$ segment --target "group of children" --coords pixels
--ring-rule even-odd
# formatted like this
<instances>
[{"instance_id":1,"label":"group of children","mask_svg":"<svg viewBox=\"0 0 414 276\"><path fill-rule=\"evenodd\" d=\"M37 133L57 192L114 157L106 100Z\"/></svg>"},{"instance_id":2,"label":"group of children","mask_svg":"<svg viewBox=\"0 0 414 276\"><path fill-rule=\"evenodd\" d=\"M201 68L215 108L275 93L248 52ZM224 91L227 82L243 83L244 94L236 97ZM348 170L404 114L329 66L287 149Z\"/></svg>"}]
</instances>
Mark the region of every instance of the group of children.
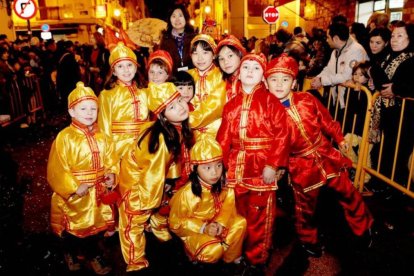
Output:
<instances>
[{"instance_id":1,"label":"group of children","mask_svg":"<svg viewBox=\"0 0 414 276\"><path fill-rule=\"evenodd\" d=\"M183 241L185 251L192 262L213 263L221 259L228 264L248 264L248 268L263 272L269 258L276 210L276 193L278 182L285 173L289 172L295 196L296 228L299 239L305 251L312 256L320 256L322 252L313 220L319 189L323 184L337 191L351 229L358 236L368 235L373 219L348 177L347 171L350 161L330 144L331 137L343 152L348 147L342 135L339 124L333 120L326 109L308 93L292 93L299 67L294 59L284 55L273 60L269 64L263 55L247 54L237 39L231 35L217 45L209 35L199 34L191 42L191 57L195 68L187 72L179 71L172 76L173 61L167 51L154 51L149 58L147 70L149 83L147 88L138 89L134 79L137 69L136 55L121 42L112 50L109 60L112 77L97 98L92 90L79 83L69 96L68 107L72 120L71 125L60 132L53 143L48 163L47 178L53 191L51 213L52 230L63 240L66 261L70 270L79 270L82 257L97 275L105 275L112 269L103 262L97 245L100 235L111 235L118 229L122 254L127 265L126 271L141 271L149 266L145 253L145 231L151 232L161 241L170 241L172 232ZM217 55L219 67L213 62Z\"/></svg>"}]
</instances>

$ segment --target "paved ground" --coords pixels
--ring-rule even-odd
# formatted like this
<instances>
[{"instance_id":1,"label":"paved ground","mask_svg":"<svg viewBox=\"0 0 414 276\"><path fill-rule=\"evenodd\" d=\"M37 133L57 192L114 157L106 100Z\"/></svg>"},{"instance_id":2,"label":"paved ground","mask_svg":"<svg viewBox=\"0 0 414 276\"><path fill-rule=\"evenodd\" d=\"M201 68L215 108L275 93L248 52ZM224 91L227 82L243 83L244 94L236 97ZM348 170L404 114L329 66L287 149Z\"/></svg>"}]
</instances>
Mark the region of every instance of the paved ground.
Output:
<instances>
[{"instance_id":1,"label":"paved ground","mask_svg":"<svg viewBox=\"0 0 414 276\"><path fill-rule=\"evenodd\" d=\"M325 190L322 194L318 217L321 233L321 240L325 246L325 252L320 259L307 258L298 247L292 224L289 189L279 191L279 213L276 225L274 248L269 264L266 270L267 275L414 275L414 200L396 193L390 198L380 194L365 198L376 220L376 233L373 247L369 249L362 248L360 242L350 233L339 206L335 203L335 195ZM0 157L0 275L94 275L86 268L76 273L67 273L62 255L55 237L50 233L49 220L50 197L51 193L45 178L47 159L51 143L57 133L65 124L61 117L52 117L46 123L25 129L14 128L0 129L0 138L1 142ZM215 266L195 266L187 261L179 241L175 240L166 244L161 244L148 234L147 253L152 266L147 275L232 275L222 263ZM102 243L106 250L106 256L113 267L113 275L126 275L125 266L119 247L118 238L116 234Z\"/></svg>"}]
</instances>

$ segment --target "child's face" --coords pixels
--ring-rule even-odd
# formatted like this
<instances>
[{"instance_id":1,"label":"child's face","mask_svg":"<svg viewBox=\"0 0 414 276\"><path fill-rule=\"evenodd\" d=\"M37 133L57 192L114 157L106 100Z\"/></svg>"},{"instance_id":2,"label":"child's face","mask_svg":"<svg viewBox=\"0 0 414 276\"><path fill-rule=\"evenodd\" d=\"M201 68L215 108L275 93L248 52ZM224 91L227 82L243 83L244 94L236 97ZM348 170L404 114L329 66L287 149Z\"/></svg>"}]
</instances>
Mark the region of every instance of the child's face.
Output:
<instances>
[{"instance_id":1,"label":"child's face","mask_svg":"<svg viewBox=\"0 0 414 276\"><path fill-rule=\"evenodd\" d=\"M276 96L280 101L283 101L287 99L293 88L295 83L293 79L290 75L283 73L277 72L279 73L274 73L270 75L267 79L268 89L269 87L269 92Z\"/></svg>"},{"instance_id":2,"label":"child's face","mask_svg":"<svg viewBox=\"0 0 414 276\"><path fill-rule=\"evenodd\" d=\"M368 80L364 75L362 72L362 70L358 68L353 74L353 81L356 83L361 84L365 84Z\"/></svg>"},{"instance_id":3,"label":"child's face","mask_svg":"<svg viewBox=\"0 0 414 276\"><path fill-rule=\"evenodd\" d=\"M217 160L219 161L208 162L210 163L202 164L198 165L197 172L199 177L206 183L210 185L213 185L217 183L221 177L223 172L223 167L222 160Z\"/></svg>"},{"instance_id":4,"label":"child's face","mask_svg":"<svg viewBox=\"0 0 414 276\"><path fill-rule=\"evenodd\" d=\"M192 98L193 98L194 94L194 90L192 85L179 85L178 87L177 85L177 90L180 92L181 96L185 102L189 103Z\"/></svg>"},{"instance_id":5,"label":"child's face","mask_svg":"<svg viewBox=\"0 0 414 276\"><path fill-rule=\"evenodd\" d=\"M69 108L69 113L71 117L75 119L79 122L87 126L90 126L96 121L98 112L98 105L96 101L92 100L83 100L70 109Z\"/></svg>"},{"instance_id":6,"label":"child's face","mask_svg":"<svg viewBox=\"0 0 414 276\"><path fill-rule=\"evenodd\" d=\"M149 81L154 83L159 84L165 83L168 78L169 77L167 72L157 64L151 63L148 72L148 77Z\"/></svg>"},{"instance_id":7,"label":"child's face","mask_svg":"<svg viewBox=\"0 0 414 276\"><path fill-rule=\"evenodd\" d=\"M118 79L127 84L131 84L131 83L134 78L137 71L137 67L132 61L126 60L125 60L118 62L114 67L114 71L113 73Z\"/></svg>"},{"instance_id":8,"label":"child's face","mask_svg":"<svg viewBox=\"0 0 414 276\"><path fill-rule=\"evenodd\" d=\"M232 74L238 69L241 60L239 56L228 47L224 46L220 51L218 55L218 59L220 68L226 73L228 74Z\"/></svg>"},{"instance_id":9,"label":"child's face","mask_svg":"<svg viewBox=\"0 0 414 276\"><path fill-rule=\"evenodd\" d=\"M203 49L200 44L197 46L195 51L191 53L191 55L192 61L195 67L201 72L203 72L207 70L212 63L213 61L214 55L212 51L208 51Z\"/></svg>"},{"instance_id":10,"label":"child's face","mask_svg":"<svg viewBox=\"0 0 414 276\"><path fill-rule=\"evenodd\" d=\"M256 61L252 60L246 60L241 64L240 69L240 79L243 87L252 87L256 85L262 81L263 77L263 69L260 64Z\"/></svg>"},{"instance_id":11,"label":"child's face","mask_svg":"<svg viewBox=\"0 0 414 276\"><path fill-rule=\"evenodd\" d=\"M173 101L169 104L167 106L164 114L167 119L171 124L176 125L180 125L183 121L187 119L189 115L189 109L188 104L182 97L178 97Z\"/></svg>"}]
</instances>

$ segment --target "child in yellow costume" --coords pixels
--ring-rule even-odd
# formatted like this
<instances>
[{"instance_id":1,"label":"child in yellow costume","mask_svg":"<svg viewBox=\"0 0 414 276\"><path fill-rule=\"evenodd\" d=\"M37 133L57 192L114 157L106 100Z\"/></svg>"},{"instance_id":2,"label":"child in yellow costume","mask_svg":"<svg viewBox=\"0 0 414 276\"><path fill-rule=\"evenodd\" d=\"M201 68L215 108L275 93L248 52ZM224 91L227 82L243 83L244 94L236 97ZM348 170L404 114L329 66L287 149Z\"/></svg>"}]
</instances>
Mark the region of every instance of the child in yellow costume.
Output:
<instances>
[{"instance_id":1,"label":"child in yellow costume","mask_svg":"<svg viewBox=\"0 0 414 276\"><path fill-rule=\"evenodd\" d=\"M112 189L115 185L115 176L118 172L118 159L115 153L113 144L107 136L97 131L96 121L98 109L97 98L91 88L85 87L82 82L78 82L76 89L72 91L68 97L68 103L69 113L72 118L72 123L58 134L52 145L47 166L47 180L53 191L51 203L51 226L53 232L62 238L66 261L70 271L80 270L80 265L77 255L79 250L83 250L86 257L96 274L103 275L107 274L112 269L101 262L102 258L97 246L99 234L114 227L114 220L110 206L102 203L101 198L106 189Z\"/></svg>"},{"instance_id":2,"label":"child in yellow costume","mask_svg":"<svg viewBox=\"0 0 414 276\"><path fill-rule=\"evenodd\" d=\"M204 34L198 34L191 42L191 56L193 64L196 68L189 70L188 73L194 78L195 84L195 95L191 102L193 104L194 108L190 115L190 125L195 131L195 136L198 137L202 133L209 133L214 139L221 123L221 119L223 108L226 102L226 84L222 78L222 74L219 68L215 66L213 61L215 57L214 53L217 46L214 40L211 36Z\"/></svg>"},{"instance_id":3,"label":"child in yellow costume","mask_svg":"<svg viewBox=\"0 0 414 276\"><path fill-rule=\"evenodd\" d=\"M190 154L192 169L189 182L174 195L170 203L171 208L169 220L170 230L182 239L187 253L191 260L207 263L214 263L222 259L227 263L240 262L242 253L242 248L246 227L246 220L236 212L234 191L225 187L225 176L221 146L208 135L203 135L191 149Z\"/></svg>"},{"instance_id":4,"label":"child in yellow costume","mask_svg":"<svg viewBox=\"0 0 414 276\"><path fill-rule=\"evenodd\" d=\"M122 158L128 147L134 143L141 132L143 122L148 121L149 115L147 99L146 93L142 90L137 88L137 84L134 80L137 72L137 58L133 51L121 42L111 51L109 59L112 75L105 85L105 89L99 94L99 105L98 124L101 131L112 138L115 144L117 155Z\"/></svg>"},{"instance_id":5,"label":"child in yellow costume","mask_svg":"<svg viewBox=\"0 0 414 276\"><path fill-rule=\"evenodd\" d=\"M157 238L162 241L167 241L172 238L168 231L167 218L159 214L158 210L163 199L165 182L171 166L179 160L181 152L181 143L189 144L192 140L192 135L188 123L188 105L182 98L173 83L164 83L157 86L158 90L149 97L149 107L158 119L154 122L150 122L145 125L136 145L130 149L121 161L120 182L120 189L122 200L119 210L119 228L122 253L127 264L127 271L141 270L149 266L148 262L145 256L145 246L146 242L144 232L145 227L149 223L152 231Z\"/></svg>"}]
</instances>

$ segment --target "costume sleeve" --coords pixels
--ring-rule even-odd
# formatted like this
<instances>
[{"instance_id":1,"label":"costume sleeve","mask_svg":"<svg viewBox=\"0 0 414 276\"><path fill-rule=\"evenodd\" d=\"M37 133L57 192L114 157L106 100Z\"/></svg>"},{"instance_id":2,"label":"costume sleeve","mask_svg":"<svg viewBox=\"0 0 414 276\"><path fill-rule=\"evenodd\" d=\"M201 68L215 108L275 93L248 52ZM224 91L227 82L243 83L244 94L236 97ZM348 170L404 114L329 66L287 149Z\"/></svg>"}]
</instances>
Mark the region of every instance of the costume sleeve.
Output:
<instances>
[{"instance_id":1,"label":"costume sleeve","mask_svg":"<svg viewBox=\"0 0 414 276\"><path fill-rule=\"evenodd\" d=\"M187 236L191 235L195 233L199 233L204 223L204 221L200 219L193 216L194 211L196 207L200 200L192 193L191 188L186 186L178 191L172 198L170 201L171 208L169 218L169 224L170 230L180 237Z\"/></svg>"},{"instance_id":2,"label":"costume sleeve","mask_svg":"<svg viewBox=\"0 0 414 276\"><path fill-rule=\"evenodd\" d=\"M105 173L113 173L116 175L120 174L119 173L119 159L116 153L115 149L115 145L112 140L111 137L107 136L105 137L106 141L106 147L104 164L105 168Z\"/></svg>"},{"instance_id":3,"label":"costume sleeve","mask_svg":"<svg viewBox=\"0 0 414 276\"><path fill-rule=\"evenodd\" d=\"M231 133L229 115L228 111L229 109L229 105L226 105L224 109L223 114L222 121L216 137L216 139L220 145L222 149L223 155L223 162L226 168L228 168L228 160L230 152L231 146Z\"/></svg>"},{"instance_id":4,"label":"costume sleeve","mask_svg":"<svg viewBox=\"0 0 414 276\"><path fill-rule=\"evenodd\" d=\"M271 101L269 104L272 123L274 136L274 141L270 150L266 165L272 167L276 169L280 167L287 167L288 163L288 159L290 150L290 134L289 129L287 123L287 119L286 112L283 107L276 98L273 100L278 101L273 103Z\"/></svg>"},{"instance_id":5,"label":"costume sleeve","mask_svg":"<svg viewBox=\"0 0 414 276\"><path fill-rule=\"evenodd\" d=\"M236 210L235 201L234 189L226 189L221 192L226 194L219 214L215 220L217 222L224 226L224 227L228 228L232 225L229 225L230 219L230 218L235 216L237 214Z\"/></svg>"},{"instance_id":6,"label":"costume sleeve","mask_svg":"<svg viewBox=\"0 0 414 276\"><path fill-rule=\"evenodd\" d=\"M205 100L201 101L193 112L190 113L189 121L191 128L198 129L206 126L218 119L221 118L224 106L226 102L226 95L225 82L221 80L212 90Z\"/></svg>"},{"instance_id":7,"label":"costume sleeve","mask_svg":"<svg viewBox=\"0 0 414 276\"><path fill-rule=\"evenodd\" d=\"M112 129L111 131L112 120L111 101L108 94L108 91L105 90L100 93L98 99L99 110L98 115L98 126L101 132L110 137L112 137Z\"/></svg>"},{"instance_id":8,"label":"costume sleeve","mask_svg":"<svg viewBox=\"0 0 414 276\"><path fill-rule=\"evenodd\" d=\"M47 180L49 184L53 191L62 197L67 199L76 192L79 185L79 183L76 178L72 175L68 161L71 158L67 154L66 146L70 144L69 142L64 139L61 135L58 135L55 141L53 142L49 156L47 167Z\"/></svg>"},{"instance_id":9,"label":"costume sleeve","mask_svg":"<svg viewBox=\"0 0 414 276\"><path fill-rule=\"evenodd\" d=\"M317 113L319 124L324 135L325 135L331 138L338 144L344 140L340 124L332 118L328 110L323 106L321 102L312 96L312 99L317 109Z\"/></svg>"}]
</instances>

